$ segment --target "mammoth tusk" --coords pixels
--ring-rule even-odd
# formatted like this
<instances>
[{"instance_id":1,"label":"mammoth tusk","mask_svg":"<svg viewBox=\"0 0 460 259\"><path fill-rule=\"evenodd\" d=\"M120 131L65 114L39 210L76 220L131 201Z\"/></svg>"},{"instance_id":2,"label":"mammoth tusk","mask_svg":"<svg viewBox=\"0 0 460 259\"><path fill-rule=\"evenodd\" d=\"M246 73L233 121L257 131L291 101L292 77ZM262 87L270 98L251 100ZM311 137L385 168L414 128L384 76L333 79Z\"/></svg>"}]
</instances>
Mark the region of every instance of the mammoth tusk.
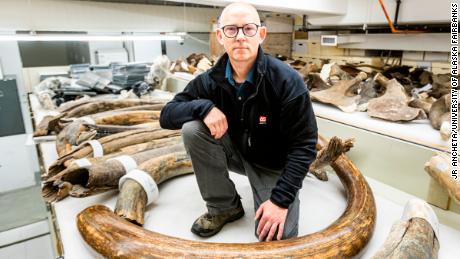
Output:
<instances>
[{"instance_id":1,"label":"mammoth tusk","mask_svg":"<svg viewBox=\"0 0 460 259\"><path fill-rule=\"evenodd\" d=\"M439 223L435 213L426 202L418 199L412 199L406 204L402 218L393 224L391 231L385 242L376 254L371 259L379 259L383 258L387 259L410 258L426 259L431 258L437 258L439 249L438 233Z\"/></svg>"},{"instance_id":2,"label":"mammoth tusk","mask_svg":"<svg viewBox=\"0 0 460 259\"><path fill-rule=\"evenodd\" d=\"M104 154L110 154L118 151L122 148L137 144L144 143L152 140L176 136L180 135L180 131L158 129L160 130L141 129L143 130L135 130L127 131L100 138L98 141L102 146ZM69 153L58 158L49 168L48 175L52 176L67 168L73 160L85 157L89 155L93 155L93 150L91 146L87 145L79 145L76 149Z\"/></svg>"},{"instance_id":3,"label":"mammoth tusk","mask_svg":"<svg viewBox=\"0 0 460 259\"><path fill-rule=\"evenodd\" d=\"M173 177L190 173L193 173L191 161L186 155L185 150L182 152L175 152L151 159L141 164L137 169L143 171L149 175L155 183L160 184L165 180ZM139 183L128 178L121 186L117 201L115 208L115 213L119 216L133 223L140 225L144 225L144 214L147 203L147 194Z\"/></svg>"},{"instance_id":4,"label":"mammoth tusk","mask_svg":"<svg viewBox=\"0 0 460 259\"><path fill-rule=\"evenodd\" d=\"M347 157L342 154L331 164L347 190L348 205L343 215L327 228L322 231L299 237L280 241L249 243L212 243L192 241L168 236L143 229L119 217L108 208L101 205L90 206L77 215L77 227L83 238L91 247L104 256L110 258L245 258L284 258L288 257L303 258L307 257L322 258L337 258L350 257L358 254L366 245L372 236L375 224L376 214L376 209L372 192L365 179L359 171Z\"/></svg>"},{"instance_id":5,"label":"mammoth tusk","mask_svg":"<svg viewBox=\"0 0 460 259\"><path fill-rule=\"evenodd\" d=\"M323 181L327 181L328 179L325 169L331 162L336 160L341 154L348 152L353 145L354 140L350 139L343 141L339 138L334 136L330 140L326 146L318 152L317 156L314 162L310 165L309 172L314 175L318 179Z\"/></svg>"}]
</instances>

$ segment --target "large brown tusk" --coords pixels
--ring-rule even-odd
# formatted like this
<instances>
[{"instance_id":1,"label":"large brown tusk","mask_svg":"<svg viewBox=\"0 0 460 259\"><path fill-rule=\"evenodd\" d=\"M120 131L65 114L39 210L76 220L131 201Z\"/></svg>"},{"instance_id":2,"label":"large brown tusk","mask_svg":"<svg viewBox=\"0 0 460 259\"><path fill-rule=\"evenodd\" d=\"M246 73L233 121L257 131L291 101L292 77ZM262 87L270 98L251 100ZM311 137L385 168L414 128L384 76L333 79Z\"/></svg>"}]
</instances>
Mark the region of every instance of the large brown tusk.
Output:
<instances>
[{"instance_id":1,"label":"large brown tusk","mask_svg":"<svg viewBox=\"0 0 460 259\"><path fill-rule=\"evenodd\" d=\"M376 209L372 192L365 179L356 167L345 155L341 155L332 165L346 189L348 200L348 206L340 218L327 228L322 231L296 238L279 241L251 243L212 243L192 241L168 236L143 229L117 216L107 207L100 205L90 206L77 215L77 226L84 240L99 253L108 258L256 258L341 258L355 256L364 248L372 236L375 224L376 214Z\"/></svg>"},{"instance_id":2,"label":"large brown tusk","mask_svg":"<svg viewBox=\"0 0 460 259\"><path fill-rule=\"evenodd\" d=\"M191 160L186 155L185 150L182 152L176 152L157 157L149 160L139 165L138 169L148 173L157 184L161 184L165 180L181 175L192 173L193 171ZM144 214L147 203L147 197L145 191L139 183L128 178L125 183L121 186L117 201L115 208L115 213L119 216L133 223L140 225L144 225Z\"/></svg>"},{"instance_id":3,"label":"large brown tusk","mask_svg":"<svg viewBox=\"0 0 460 259\"><path fill-rule=\"evenodd\" d=\"M68 112L67 117L79 117L102 112L107 111L123 108L145 105L151 105L160 104L163 102L157 101L147 101L141 100L134 99L130 100L106 100L95 102L88 103L80 106Z\"/></svg>"},{"instance_id":4,"label":"large brown tusk","mask_svg":"<svg viewBox=\"0 0 460 259\"><path fill-rule=\"evenodd\" d=\"M152 140L176 136L180 135L180 131L158 129L160 130L141 129L143 130L135 130L127 131L111 135L101 138L98 140L101 144L103 146L104 154L110 154L119 151L121 148L133 145L147 142ZM85 157L93 154L92 147L85 145L80 145L73 151L65 155L60 157L49 167L48 174L50 176L56 175L58 173L68 167L73 160Z\"/></svg>"},{"instance_id":5,"label":"large brown tusk","mask_svg":"<svg viewBox=\"0 0 460 259\"><path fill-rule=\"evenodd\" d=\"M315 160L310 166L309 171L312 174L318 179L324 181L328 180L327 174L324 168L332 163L331 162L336 160L341 154L348 152L353 145L354 139L347 139L346 141L342 141L340 138L333 136L324 148L319 151Z\"/></svg>"}]
</instances>

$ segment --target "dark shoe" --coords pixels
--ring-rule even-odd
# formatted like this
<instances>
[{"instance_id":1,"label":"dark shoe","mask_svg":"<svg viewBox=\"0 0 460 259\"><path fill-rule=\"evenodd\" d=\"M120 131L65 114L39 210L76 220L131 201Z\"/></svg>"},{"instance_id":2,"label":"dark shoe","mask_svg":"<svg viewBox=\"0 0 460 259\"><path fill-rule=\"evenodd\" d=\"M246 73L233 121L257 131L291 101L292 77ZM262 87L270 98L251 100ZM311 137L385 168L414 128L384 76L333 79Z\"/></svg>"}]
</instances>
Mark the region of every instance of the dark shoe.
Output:
<instances>
[{"instance_id":1,"label":"dark shoe","mask_svg":"<svg viewBox=\"0 0 460 259\"><path fill-rule=\"evenodd\" d=\"M192 233L202 237L209 237L214 235L220 231L226 223L232 222L237 220L244 216L244 210L240 202L238 207L230 210L221 214L215 215L211 215L210 213L206 213L199 217L193 224L191 229Z\"/></svg>"}]
</instances>

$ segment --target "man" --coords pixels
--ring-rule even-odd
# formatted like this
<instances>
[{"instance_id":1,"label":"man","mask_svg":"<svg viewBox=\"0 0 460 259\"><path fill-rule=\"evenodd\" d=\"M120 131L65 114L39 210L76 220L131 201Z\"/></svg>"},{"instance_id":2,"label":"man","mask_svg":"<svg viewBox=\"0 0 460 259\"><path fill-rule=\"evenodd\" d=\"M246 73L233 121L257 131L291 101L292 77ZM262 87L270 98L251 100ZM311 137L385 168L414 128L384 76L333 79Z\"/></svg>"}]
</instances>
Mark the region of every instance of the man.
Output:
<instances>
[{"instance_id":1,"label":"man","mask_svg":"<svg viewBox=\"0 0 460 259\"><path fill-rule=\"evenodd\" d=\"M252 188L256 215L256 236L262 241L279 240L297 236L298 232L299 202L297 195L310 165L316 157L317 128L315 118L307 89L299 75L287 65L272 57L264 54L260 45L266 37L267 29L261 25L257 11L252 5L241 3L233 3L224 8L219 20L219 28L216 33L217 39L226 51L213 68L192 80L185 89L163 108L160 118L160 123L163 128L174 129L182 129L183 140L187 151L190 155L201 194L209 210L194 222L191 231L200 236L205 237L215 235L227 223L241 218L244 214L239 196L229 176L228 170L247 175Z\"/></svg>"}]
</instances>

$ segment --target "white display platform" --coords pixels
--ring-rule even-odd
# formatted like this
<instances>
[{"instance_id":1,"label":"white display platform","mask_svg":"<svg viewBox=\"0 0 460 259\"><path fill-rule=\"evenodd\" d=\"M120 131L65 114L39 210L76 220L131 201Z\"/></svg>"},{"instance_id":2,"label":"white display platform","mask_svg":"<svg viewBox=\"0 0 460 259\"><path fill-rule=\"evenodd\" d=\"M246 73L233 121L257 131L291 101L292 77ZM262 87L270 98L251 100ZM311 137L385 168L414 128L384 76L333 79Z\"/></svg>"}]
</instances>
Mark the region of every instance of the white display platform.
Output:
<instances>
[{"instance_id":1,"label":"white display platform","mask_svg":"<svg viewBox=\"0 0 460 259\"><path fill-rule=\"evenodd\" d=\"M190 232L191 223L206 210L200 195L194 175L179 177L160 185L160 197L158 201L147 208L145 228L165 234L186 239L207 242L257 242L254 233L254 216L252 196L250 187L246 177L232 173L230 174L236 185L246 212L244 218L229 224L217 235L207 239L199 238ZM308 176L304 181L303 188L300 192L301 205L299 235L304 235L318 231L328 226L342 214L346 206L345 192L339 180L334 174L330 174L330 180L326 183ZM114 208L118 192L115 190L85 198L75 198L69 197L59 202L53 204L57 227L66 259L81 258L102 258L86 244L77 230L76 221L77 214L87 207L96 204L102 204ZM415 197L367 177L370 186L374 193L377 209L377 220L374 234L366 248L358 257L363 258L369 258L380 248L387 236L393 223L402 216L403 208L406 201ZM444 225L440 225L439 234L440 248L439 255L440 259L460 258L458 247L460 243L460 231ZM46 169L57 157L53 142L39 144ZM44 115L49 112L41 110L37 105L36 98L30 97L37 125ZM435 208L436 213L450 213L453 222L460 222L460 216L454 213L441 211ZM321 114L315 104L315 111L319 117Z\"/></svg>"},{"instance_id":2,"label":"white display platform","mask_svg":"<svg viewBox=\"0 0 460 259\"><path fill-rule=\"evenodd\" d=\"M205 239L196 236L189 231L194 220L206 210L200 195L194 176L190 175L170 180L160 186L160 198L156 203L147 208L145 228L164 234L190 240L196 240L206 242L244 243L257 241L254 235L254 216L252 196L250 186L246 177L231 172L232 178L242 199L243 206L246 213L244 218L225 226L220 233L210 238ZM345 211L346 203L344 190L338 178L333 174L329 182L322 182L310 177L305 179L303 188L300 192L301 208L299 226L299 236L315 232L325 228L337 219ZM116 202L117 191L112 191L87 198L68 198L55 204L56 218L60 231L64 252L65 259L90 258L95 258L99 256L82 238L77 229L76 222L76 217L78 213L87 207L96 204L103 204L113 209ZM401 217L403 210L403 206L374 193L377 209L377 220L374 234L366 248L358 258L371 258L384 242L393 223ZM460 232L441 224L439 240L440 244L439 259L455 259L460 258L458 247L460 243ZM372 189L385 189L390 187L368 178L369 183ZM406 200L412 196L401 194L401 201Z\"/></svg>"}]
</instances>

